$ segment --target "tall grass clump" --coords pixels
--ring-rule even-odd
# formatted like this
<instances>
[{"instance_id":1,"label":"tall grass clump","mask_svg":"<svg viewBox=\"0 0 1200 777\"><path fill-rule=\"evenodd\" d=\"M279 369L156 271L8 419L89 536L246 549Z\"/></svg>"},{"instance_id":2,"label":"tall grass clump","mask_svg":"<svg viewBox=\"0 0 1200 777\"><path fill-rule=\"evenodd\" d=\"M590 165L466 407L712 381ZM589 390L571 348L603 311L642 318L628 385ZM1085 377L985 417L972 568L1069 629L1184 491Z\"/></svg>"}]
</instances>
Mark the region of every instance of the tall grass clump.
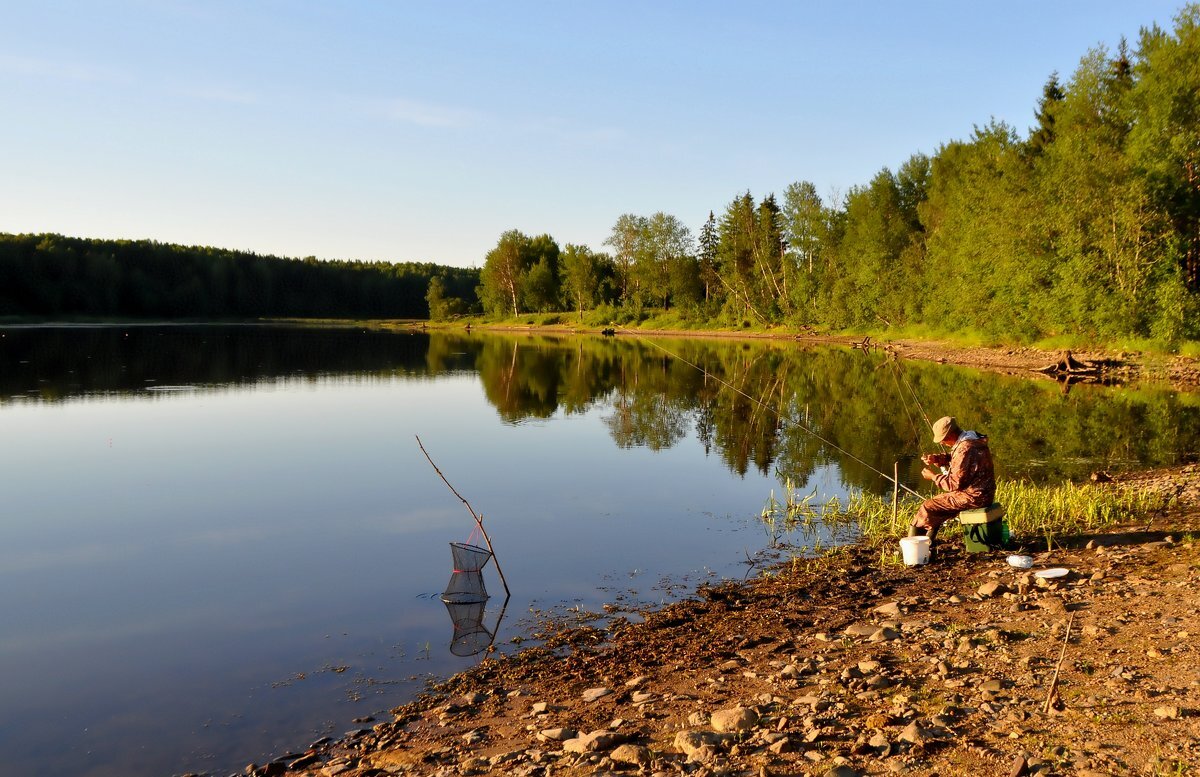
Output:
<instances>
[{"instance_id":1,"label":"tall grass clump","mask_svg":"<svg viewBox=\"0 0 1200 777\"><path fill-rule=\"evenodd\" d=\"M1036 485L1017 481L1000 481L997 486L996 500L1006 508L1006 518L1013 538L1027 540L1067 536L1106 528L1123 523L1148 523L1176 503L1173 496L1143 488L1123 488L1085 484ZM819 504L812 496L797 498L788 482L782 503L771 495L762 513L762 519L777 542L790 532L810 534L823 527L830 534L853 535L872 545L904 536L921 501L910 494L900 497L894 517L891 497L855 491L844 502L836 497ZM961 527L955 520L943 525L940 537L947 538L961 535Z\"/></svg>"}]
</instances>

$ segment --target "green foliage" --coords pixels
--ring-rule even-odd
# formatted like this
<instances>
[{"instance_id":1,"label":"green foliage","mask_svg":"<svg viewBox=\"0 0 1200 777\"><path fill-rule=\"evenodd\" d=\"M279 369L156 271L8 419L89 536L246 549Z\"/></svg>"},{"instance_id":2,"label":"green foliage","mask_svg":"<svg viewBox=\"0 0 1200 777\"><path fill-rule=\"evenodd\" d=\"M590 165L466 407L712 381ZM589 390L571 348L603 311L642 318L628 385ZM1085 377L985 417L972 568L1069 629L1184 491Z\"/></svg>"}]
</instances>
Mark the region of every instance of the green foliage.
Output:
<instances>
[{"instance_id":1,"label":"green foliage","mask_svg":"<svg viewBox=\"0 0 1200 777\"><path fill-rule=\"evenodd\" d=\"M442 277L442 298L467 311L477 306L478 271L423 263L350 262L291 259L206 247L190 247L146 241L83 239L51 234L0 234L0 316L48 318L62 317L191 319L281 317L424 318L428 315L427 289L432 277Z\"/></svg>"},{"instance_id":2,"label":"green foliage","mask_svg":"<svg viewBox=\"0 0 1200 777\"><path fill-rule=\"evenodd\" d=\"M926 331L932 335L960 333L1012 343L1059 339L1093 344L1143 338L1173 348L1200 336L1200 66L1200 4L1182 9L1172 30L1144 29L1133 51L1123 41L1114 54L1099 48L1087 53L1066 82L1051 74L1034 110L1035 124L1024 138L1008 124L992 121L976 127L970 138L945 142L933 155L914 154L894 172L884 168L866 185L852 187L842 201L824 203L810 182L787 186L781 202L744 191L702 225L694 252L686 229L664 213L619 216L606 243L613 250L613 294L570 293L580 319L587 304L614 303L632 313L607 316L614 321L658 320L657 309L682 308L671 320L692 328L725 327L754 332L782 324L838 331Z\"/></svg>"}]
</instances>

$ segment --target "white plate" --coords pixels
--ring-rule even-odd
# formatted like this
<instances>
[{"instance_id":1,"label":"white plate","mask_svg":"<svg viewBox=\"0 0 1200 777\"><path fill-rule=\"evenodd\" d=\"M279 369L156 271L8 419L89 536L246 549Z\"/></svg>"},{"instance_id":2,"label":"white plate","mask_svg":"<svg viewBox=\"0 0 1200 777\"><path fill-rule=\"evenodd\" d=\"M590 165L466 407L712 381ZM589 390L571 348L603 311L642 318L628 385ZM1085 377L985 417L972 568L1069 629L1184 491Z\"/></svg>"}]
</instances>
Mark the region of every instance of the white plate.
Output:
<instances>
[{"instance_id":1,"label":"white plate","mask_svg":"<svg viewBox=\"0 0 1200 777\"><path fill-rule=\"evenodd\" d=\"M1052 568L1048 569L1040 570L1034 573L1034 577L1045 579L1051 579L1063 577L1069 574L1069 570L1065 568Z\"/></svg>"},{"instance_id":2,"label":"white plate","mask_svg":"<svg viewBox=\"0 0 1200 777\"><path fill-rule=\"evenodd\" d=\"M1033 563L1033 559L1031 556L1019 555L1011 555L1007 557L1007 561L1010 566L1020 569L1028 569L1032 567Z\"/></svg>"}]
</instances>

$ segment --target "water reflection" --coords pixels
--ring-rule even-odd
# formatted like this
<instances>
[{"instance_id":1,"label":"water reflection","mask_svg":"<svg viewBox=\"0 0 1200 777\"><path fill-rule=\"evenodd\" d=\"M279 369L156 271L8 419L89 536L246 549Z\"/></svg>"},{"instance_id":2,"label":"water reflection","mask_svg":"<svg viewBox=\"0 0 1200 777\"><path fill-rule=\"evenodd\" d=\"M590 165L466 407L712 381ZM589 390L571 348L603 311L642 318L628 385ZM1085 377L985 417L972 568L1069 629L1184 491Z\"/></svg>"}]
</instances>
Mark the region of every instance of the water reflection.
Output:
<instances>
[{"instance_id":1,"label":"water reflection","mask_svg":"<svg viewBox=\"0 0 1200 777\"><path fill-rule=\"evenodd\" d=\"M876 491L886 487L877 471L889 472L898 460L905 483L919 483L919 453L930 446L912 414L914 399L934 415L953 414L992 437L1000 476L1048 480L1085 476L1092 470L1178 463L1200 447L1200 405L1195 396L1162 389L1120 389L1083 385L1064 395L1056 384L925 363L903 363L903 384L883 354L843 348L803 348L789 342L729 342L588 337L508 336L491 334L391 333L346 329L308 329L271 326L8 329L0 341L0 403L32 398L47 402L113 393L174 394L191 387L258 384L286 378L302 381L337 374L364 381L400 375L412 379L458 373L477 373L486 398L506 424L582 414L600 406L612 441L621 448L668 449L692 433L735 474L781 472L803 489L820 466L836 464L850 485Z\"/></svg>"}]
</instances>

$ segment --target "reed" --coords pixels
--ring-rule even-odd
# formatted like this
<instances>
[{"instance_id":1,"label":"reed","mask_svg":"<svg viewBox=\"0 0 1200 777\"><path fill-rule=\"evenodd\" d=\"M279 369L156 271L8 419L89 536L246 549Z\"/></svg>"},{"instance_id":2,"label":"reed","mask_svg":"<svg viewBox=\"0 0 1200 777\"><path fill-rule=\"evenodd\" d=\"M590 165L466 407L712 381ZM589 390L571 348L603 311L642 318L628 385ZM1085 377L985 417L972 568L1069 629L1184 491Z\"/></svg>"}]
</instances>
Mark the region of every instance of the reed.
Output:
<instances>
[{"instance_id":1,"label":"reed","mask_svg":"<svg viewBox=\"0 0 1200 777\"><path fill-rule=\"evenodd\" d=\"M1024 543L1043 542L1052 547L1055 537L1070 536L1128 523L1149 523L1176 504L1175 496L1148 489L1065 483L1058 485L1038 485L1017 481L999 481L995 500L1004 505L1011 535L1015 541ZM801 498L788 480L781 501L772 493L762 512L762 519L771 535L773 544L800 535L808 540L824 535L826 543L835 544L858 539L872 546L905 535L920 500L907 494L902 497L894 520L890 495L884 496L857 491L844 500L835 497L819 503L813 494ZM961 527L952 520L943 527L940 536L946 538L961 535Z\"/></svg>"}]
</instances>

